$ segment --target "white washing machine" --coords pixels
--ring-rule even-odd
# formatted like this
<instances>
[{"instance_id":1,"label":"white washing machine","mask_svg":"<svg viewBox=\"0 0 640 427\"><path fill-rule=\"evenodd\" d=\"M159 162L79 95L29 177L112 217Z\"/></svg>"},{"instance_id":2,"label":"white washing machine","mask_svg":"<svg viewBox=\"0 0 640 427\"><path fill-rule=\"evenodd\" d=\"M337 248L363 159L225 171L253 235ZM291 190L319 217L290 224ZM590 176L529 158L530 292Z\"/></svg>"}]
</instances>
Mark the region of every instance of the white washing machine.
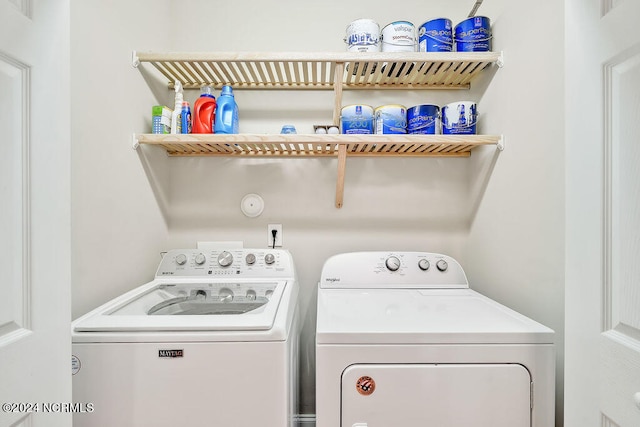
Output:
<instances>
[{"instance_id":1,"label":"white washing machine","mask_svg":"<svg viewBox=\"0 0 640 427\"><path fill-rule=\"evenodd\" d=\"M390 426L485 427L554 427L555 376L554 331L470 289L463 269L453 258L440 254L416 252L360 252L337 255L327 260L323 268L318 290L316 350L316 407L317 427L386 427Z\"/></svg>"},{"instance_id":2,"label":"white washing machine","mask_svg":"<svg viewBox=\"0 0 640 427\"><path fill-rule=\"evenodd\" d=\"M153 280L95 309L72 323L73 401L90 404L90 411L74 414L74 427L121 426L221 426L254 427L258 425L278 427L292 426L297 407L298 285L291 255L285 250L243 249L223 251L187 249L170 251L163 258Z\"/></svg>"}]
</instances>

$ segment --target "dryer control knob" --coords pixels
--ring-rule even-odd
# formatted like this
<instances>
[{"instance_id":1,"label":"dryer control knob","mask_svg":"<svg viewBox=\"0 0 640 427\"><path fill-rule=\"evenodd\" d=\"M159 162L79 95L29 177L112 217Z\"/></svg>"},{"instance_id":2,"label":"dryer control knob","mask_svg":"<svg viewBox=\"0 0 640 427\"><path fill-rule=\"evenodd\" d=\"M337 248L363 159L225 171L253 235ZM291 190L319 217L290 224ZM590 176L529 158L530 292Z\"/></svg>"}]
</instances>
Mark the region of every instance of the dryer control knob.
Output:
<instances>
[{"instance_id":1,"label":"dryer control knob","mask_svg":"<svg viewBox=\"0 0 640 427\"><path fill-rule=\"evenodd\" d=\"M233 256L230 252L226 251L223 251L218 257L218 261L219 265L223 267L227 267L233 263Z\"/></svg>"},{"instance_id":2,"label":"dryer control knob","mask_svg":"<svg viewBox=\"0 0 640 427\"><path fill-rule=\"evenodd\" d=\"M426 271L430 268L430 264L428 260L426 259L421 259L420 261L419 259L418 265L421 270Z\"/></svg>"},{"instance_id":3,"label":"dryer control knob","mask_svg":"<svg viewBox=\"0 0 640 427\"><path fill-rule=\"evenodd\" d=\"M187 260L187 258L185 254L180 254L176 256L175 261L177 264L181 266L186 264Z\"/></svg>"},{"instance_id":4,"label":"dryer control knob","mask_svg":"<svg viewBox=\"0 0 640 427\"><path fill-rule=\"evenodd\" d=\"M448 267L448 263L444 260L442 259L438 261L437 260L436 266L438 270L442 272L446 271Z\"/></svg>"},{"instance_id":5,"label":"dryer control knob","mask_svg":"<svg viewBox=\"0 0 640 427\"><path fill-rule=\"evenodd\" d=\"M247 253L245 260L248 265L252 265L256 262L256 258L255 254L251 253L249 253L248 255Z\"/></svg>"},{"instance_id":6,"label":"dryer control knob","mask_svg":"<svg viewBox=\"0 0 640 427\"><path fill-rule=\"evenodd\" d=\"M195 258L195 263L198 265L202 265L205 263L206 259L205 255L201 253L199 253Z\"/></svg>"},{"instance_id":7,"label":"dryer control knob","mask_svg":"<svg viewBox=\"0 0 640 427\"><path fill-rule=\"evenodd\" d=\"M394 256L390 256L390 257L386 259L385 264L389 271L396 271L400 268L401 264L400 259Z\"/></svg>"},{"instance_id":8,"label":"dryer control knob","mask_svg":"<svg viewBox=\"0 0 640 427\"><path fill-rule=\"evenodd\" d=\"M265 255L265 263L268 265L270 265L274 263L275 261L275 256L272 254L270 253Z\"/></svg>"}]
</instances>

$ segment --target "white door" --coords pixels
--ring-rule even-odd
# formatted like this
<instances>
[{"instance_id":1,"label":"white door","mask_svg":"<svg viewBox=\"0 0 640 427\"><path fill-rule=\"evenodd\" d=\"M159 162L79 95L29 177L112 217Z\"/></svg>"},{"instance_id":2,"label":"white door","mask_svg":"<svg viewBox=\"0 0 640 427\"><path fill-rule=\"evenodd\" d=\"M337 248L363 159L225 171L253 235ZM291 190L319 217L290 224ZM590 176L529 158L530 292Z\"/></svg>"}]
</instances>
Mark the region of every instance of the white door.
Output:
<instances>
[{"instance_id":1,"label":"white door","mask_svg":"<svg viewBox=\"0 0 640 427\"><path fill-rule=\"evenodd\" d=\"M349 366L343 373L341 380L341 427L429 426L448 427L470 426L479 427L531 427L531 376L524 366L516 364L358 364Z\"/></svg>"},{"instance_id":2,"label":"white door","mask_svg":"<svg viewBox=\"0 0 640 427\"><path fill-rule=\"evenodd\" d=\"M0 0L0 405L0 426L71 426L70 408L61 404L71 403L70 288L70 202L69 163L70 159L69 100L69 0Z\"/></svg>"},{"instance_id":3,"label":"white door","mask_svg":"<svg viewBox=\"0 0 640 427\"><path fill-rule=\"evenodd\" d=\"M636 0L566 0L566 74L567 148L566 152L567 178L567 237L565 426L570 427L640 427L640 32L636 29L640 18L640 3Z\"/></svg>"}]
</instances>

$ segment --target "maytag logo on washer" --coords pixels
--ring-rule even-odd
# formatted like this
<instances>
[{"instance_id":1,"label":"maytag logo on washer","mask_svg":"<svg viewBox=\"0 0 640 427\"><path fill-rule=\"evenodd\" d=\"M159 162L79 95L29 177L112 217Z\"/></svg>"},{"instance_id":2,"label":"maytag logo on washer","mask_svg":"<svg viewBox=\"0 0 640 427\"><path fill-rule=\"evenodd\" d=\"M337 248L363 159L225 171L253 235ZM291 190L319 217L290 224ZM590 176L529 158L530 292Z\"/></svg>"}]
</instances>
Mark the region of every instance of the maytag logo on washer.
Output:
<instances>
[{"instance_id":1,"label":"maytag logo on washer","mask_svg":"<svg viewBox=\"0 0 640 427\"><path fill-rule=\"evenodd\" d=\"M161 358L174 358L183 357L184 355L184 351L183 349L171 350L164 350L160 349L162 350L158 350L158 357Z\"/></svg>"}]
</instances>

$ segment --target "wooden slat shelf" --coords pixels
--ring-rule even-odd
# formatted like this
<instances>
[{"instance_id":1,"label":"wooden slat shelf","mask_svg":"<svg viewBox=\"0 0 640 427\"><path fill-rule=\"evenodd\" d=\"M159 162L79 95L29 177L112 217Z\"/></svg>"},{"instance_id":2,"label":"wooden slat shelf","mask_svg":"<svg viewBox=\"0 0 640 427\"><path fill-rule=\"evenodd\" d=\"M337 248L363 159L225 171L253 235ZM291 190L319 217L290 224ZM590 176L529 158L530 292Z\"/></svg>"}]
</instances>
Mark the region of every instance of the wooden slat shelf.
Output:
<instances>
[{"instance_id":1,"label":"wooden slat shelf","mask_svg":"<svg viewBox=\"0 0 640 427\"><path fill-rule=\"evenodd\" d=\"M237 52L215 53L171 53L133 52L133 64L151 63L166 79L171 88L176 80L181 82L184 88L198 88L205 84L211 84L218 89L227 84L236 89L285 89L334 90L337 82L343 89L468 89L472 80L491 64L502 66L502 52L374 52L362 53L347 52L333 53L307 53L301 52L279 53Z\"/></svg>"},{"instance_id":2,"label":"wooden slat shelf","mask_svg":"<svg viewBox=\"0 0 640 427\"><path fill-rule=\"evenodd\" d=\"M348 157L468 157L472 149L482 145L496 145L501 141L501 136L487 135L330 135L278 134L274 135L258 134L219 135L215 134L187 134L183 135L163 134L136 134L137 143L164 147L169 156L268 157L286 157L293 158L316 157L334 157L338 155L339 146L345 146Z\"/></svg>"},{"instance_id":3,"label":"wooden slat shelf","mask_svg":"<svg viewBox=\"0 0 640 427\"><path fill-rule=\"evenodd\" d=\"M272 158L276 157L291 158L336 157L338 161L338 174L336 186L336 207L341 208L343 204L346 157L468 157L474 148L485 145L495 145L498 149L502 149L502 137L494 135L315 135L293 134L282 135L244 134L230 135L198 134L175 135L171 134L134 134L134 149L140 144L162 147L171 156L181 157L196 156L250 158Z\"/></svg>"}]
</instances>

